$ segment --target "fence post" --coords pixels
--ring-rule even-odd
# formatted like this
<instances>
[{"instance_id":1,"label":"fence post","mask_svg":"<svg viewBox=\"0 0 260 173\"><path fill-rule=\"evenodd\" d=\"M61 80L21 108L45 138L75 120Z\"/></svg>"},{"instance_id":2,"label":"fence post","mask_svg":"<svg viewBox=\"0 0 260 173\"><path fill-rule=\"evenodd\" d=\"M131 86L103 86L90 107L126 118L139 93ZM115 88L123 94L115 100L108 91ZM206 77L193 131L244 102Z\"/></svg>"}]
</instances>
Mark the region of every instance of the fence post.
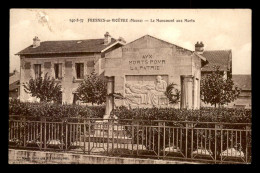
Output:
<instances>
[{"instance_id":1,"label":"fence post","mask_svg":"<svg viewBox=\"0 0 260 173\"><path fill-rule=\"evenodd\" d=\"M139 121L136 122L137 130L137 157L139 154Z\"/></svg>"},{"instance_id":2,"label":"fence post","mask_svg":"<svg viewBox=\"0 0 260 173\"><path fill-rule=\"evenodd\" d=\"M86 119L84 119L83 122L83 129L84 127L83 134L83 141L84 145L83 146L84 148L83 151L85 155L85 150L86 146L85 148L86 144L85 146L86 140Z\"/></svg>"},{"instance_id":3,"label":"fence post","mask_svg":"<svg viewBox=\"0 0 260 173\"><path fill-rule=\"evenodd\" d=\"M111 128L112 126L112 133L111 131L112 135L112 148L111 152L112 150L111 154L114 155L114 119L112 119L112 123Z\"/></svg>"},{"instance_id":4,"label":"fence post","mask_svg":"<svg viewBox=\"0 0 260 173\"><path fill-rule=\"evenodd\" d=\"M43 137L42 132L42 128L43 128L42 124L43 120L44 119L40 118L40 150L42 150L42 135Z\"/></svg>"},{"instance_id":5,"label":"fence post","mask_svg":"<svg viewBox=\"0 0 260 173\"><path fill-rule=\"evenodd\" d=\"M134 143L134 130L136 123L136 121L134 120L132 120L132 154L133 156L133 152L134 148L133 149Z\"/></svg>"},{"instance_id":6,"label":"fence post","mask_svg":"<svg viewBox=\"0 0 260 173\"><path fill-rule=\"evenodd\" d=\"M64 125L65 125L65 128L66 128L67 119L65 118L62 119L62 123L61 123L61 146L62 146L62 150L64 150L64 147L65 147L65 150L66 150L66 139L64 140L64 136L66 138L67 135L66 134L64 135ZM65 133L66 133L66 129L65 129ZM65 145L65 146L64 145ZM63 147L64 146L64 147Z\"/></svg>"},{"instance_id":7,"label":"fence post","mask_svg":"<svg viewBox=\"0 0 260 173\"><path fill-rule=\"evenodd\" d=\"M158 149L157 147L158 155L158 160L160 157L160 128L163 127L163 122L158 122Z\"/></svg>"},{"instance_id":8,"label":"fence post","mask_svg":"<svg viewBox=\"0 0 260 173\"><path fill-rule=\"evenodd\" d=\"M110 130L110 126L111 120L108 120L107 123L107 130L108 128L107 135L107 155L109 155L109 145L110 141L109 143Z\"/></svg>"},{"instance_id":9,"label":"fence post","mask_svg":"<svg viewBox=\"0 0 260 173\"><path fill-rule=\"evenodd\" d=\"M159 122L159 127L163 127L163 159L165 156L165 139L166 141L165 134L166 136L165 132L166 134L165 129L166 131L165 126L165 121L163 122Z\"/></svg>"},{"instance_id":10,"label":"fence post","mask_svg":"<svg viewBox=\"0 0 260 173\"><path fill-rule=\"evenodd\" d=\"M45 125L44 132L44 148L46 151L47 147L47 128L46 117L44 117L44 127Z\"/></svg>"},{"instance_id":11,"label":"fence post","mask_svg":"<svg viewBox=\"0 0 260 173\"><path fill-rule=\"evenodd\" d=\"M43 141L44 147L44 151L46 148L46 117L41 117L41 140L43 135L44 140ZM44 133L42 136L42 123L44 123ZM42 140L41 143L42 145Z\"/></svg>"},{"instance_id":12,"label":"fence post","mask_svg":"<svg viewBox=\"0 0 260 173\"><path fill-rule=\"evenodd\" d=\"M246 162L248 162L248 132L251 128L251 127L247 125L246 128L246 155L245 153L246 157Z\"/></svg>"},{"instance_id":13,"label":"fence post","mask_svg":"<svg viewBox=\"0 0 260 173\"><path fill-rule=\"evenodd\" d=\"M186 135L185 139L186 143L186 152L185 150L186 154L185 156L187 159L188 147L188 129L191 129L191 158L193 158L193 152L192 154L193 150L193 130L194 124L192 123L186 123Z\"/></svg>"},{"instance_id":14,"label":"fence post","mask_svg":"<svg viewBox=\"0 0 260 173\"><path fill-rule=\"evenodd\" d=\"M23 132L23 142L24 140L23 144L24 142L24 147L26 147L26 118L25 117L21 119L21 126L23 124L24 129Z\"/></svg>"},{"instance_id":15,"label":"fence post","mask_svg":"<svg viewBox=\"0 0 260 173\"><path fill-rule=\"evenodd\" d=\"M67 151L68 147L68 119L66 119L65 124L65 151Z\"/></svg>"},{"instance_id":16,"label":"fence post","mask_svg":"<svg viewBox=\"0 0 260 173\"><path fill-rule=\"evenodd\" d=\"M91 135L90 137L91 133L91 121L89 118L88 124L89 128L88 126L88 154L90 154L91 148L90 150L90 145L91 137L90 139ZM94 140L94 136L93 135L93 140ZM93 146L94 144L94 143L93 141Z\"/></svg>"},{"instance_id":17,"label":"fence post","mask_svg":"<svg viewBox=\"0 0 260 173\"><path fill-rule=\"evenodd\" d=\"M222 135L223 131L222 133L223 125L224 124L215 124L215 155L214 160L215 158L215 162L216 164L217 156L217 130L221 130L221 142L220 140L221 144L221 149L220 153L222 153L222 149L223 139L223 133ZM220 156L221 158L221 162L222 160L222 155Z\"/></svg>"}]
</instances>

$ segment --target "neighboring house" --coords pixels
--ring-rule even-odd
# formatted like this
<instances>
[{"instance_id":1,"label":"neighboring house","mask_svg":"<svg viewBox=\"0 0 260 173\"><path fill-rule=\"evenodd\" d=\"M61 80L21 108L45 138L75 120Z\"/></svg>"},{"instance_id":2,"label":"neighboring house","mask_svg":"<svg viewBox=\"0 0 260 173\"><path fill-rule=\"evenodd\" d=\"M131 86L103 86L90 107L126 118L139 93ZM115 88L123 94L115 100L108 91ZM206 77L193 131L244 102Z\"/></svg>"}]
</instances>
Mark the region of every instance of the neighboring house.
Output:
<instances>
[{"instance_id":1,"label":"neighboring house","mask_svg":"<svg viewBox=\"0 0 260 173\"><path fill-rule=\"evenodd\" d=\"M33 40L33 44L16 54L20 56L21 71L21 83L29 82L29 79L38 77L46 73L50 76L55 78L56 82L60 83L62 86L62 103L74 103L77 101L75 92L77 88L79 83L83 81L83 79L93 71L100 75L104 74L104 57L106 53L119 47L125 44L124 38L115 39L110 36L108 32L104 36L104 38L98 39L77 40L59 41L48 41L40 42L39 38L35 37ZM23 86L20 86L20 101L35 101L38 99L32 97L24 91Z\"/></svg>"},{"instance_id":2,"label":"neighboring house","mask_svg":"<svg viewBox=\"0 0 260 173\"><path fill-rule=\"evenodd\" d=\"M208 62L202 69L202 71L201 69L202 77L205 75L212 73L213 70L214 72L214 66L219 66L220 68L218 69L222 72L223 72L225 78L233 76L232 75L232 54L231 50L208 50L210 51L205 51L200 55L206 58Z\"/></svg>"},{"instance_id":3,"label":"neighboring house","mask_svg":"<svg viewBox=\"0 0 260 173\"><path fill-rule=\"evenodd\" d=\"M251 108L251 75L232 75L232 78L234 82L235 86L236 86L241 89L241 92L238 98L233 102L228 104L228 107L248 108Z\"/></svg>"},{"instance_id":4,"label":"neighboring house","mask_svg":"<svg viewBox=\"0 0 260 173\"><path fill-rule=\"evenodd\" d=\"M224 74L224 78L228 78L232 77L232 51L230 50L205 50L200 55L207 59L207 64L201 68L201 75L202 79L205 75L212 73L214 70L214 66L218 66L220 71ZM206 107L213 107L209 104L205 104L202 100L201 102L201 106ZM200 43L195 44L200 47L204 47L204 45L202 42Z\"/></svg>"},{"instance_id":5,"label":"neighboring house","mask_svg":"<svg viewBox=\"0 0 260 173\"><path fill-rule=\"evenodd\" d=\"M19 98L20 92L20 73L15 70L13 73L9 73L9 98L15 99Z\"/></svg>"},{"instance_id":6,"label":"neighboring house","mask_svg":"<svg viewBox=\"0 0 260 173\"><path fill-rule=\"evenodd\" d=\"M220 66L219 70L223 72L225 78L231 78L234 82L235 86L236 86L241 89L241 92L239 96L234 102L230 103L224 106L229 107L238 107L251 108L251 75L236 75L232 74L232 54L231 50L213 50L209 51L205 51L200 55L206 58L208 62L209 63L202 67L201 73L202 77L213 72L214 70L213 66ZM210 104L206 104L201 101L201 106L208 107L212 106Z\"/></svg>"}]
</instances>

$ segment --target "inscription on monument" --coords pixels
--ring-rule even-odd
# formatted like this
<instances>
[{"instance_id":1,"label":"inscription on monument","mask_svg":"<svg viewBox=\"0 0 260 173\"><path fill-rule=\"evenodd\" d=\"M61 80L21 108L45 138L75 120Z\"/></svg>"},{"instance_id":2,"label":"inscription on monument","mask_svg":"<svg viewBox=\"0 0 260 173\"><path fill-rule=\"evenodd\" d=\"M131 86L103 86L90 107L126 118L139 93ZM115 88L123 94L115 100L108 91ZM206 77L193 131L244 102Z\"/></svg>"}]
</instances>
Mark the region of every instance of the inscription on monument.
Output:
<instances>
[{"instance_id":1,"label":"inscription on monument","mask_svg":"<svg viewBox=\"0 0 260 173\"><path fill-rule=\"evenodd\" d=\"M162 68L165 63L166 65L166 60L162 59L154 59L153 55L147 54L145 55L143 55L140 60L129 60L129 64L130 70L161 70L161 68Z\"/></svg>"}]
</instances>

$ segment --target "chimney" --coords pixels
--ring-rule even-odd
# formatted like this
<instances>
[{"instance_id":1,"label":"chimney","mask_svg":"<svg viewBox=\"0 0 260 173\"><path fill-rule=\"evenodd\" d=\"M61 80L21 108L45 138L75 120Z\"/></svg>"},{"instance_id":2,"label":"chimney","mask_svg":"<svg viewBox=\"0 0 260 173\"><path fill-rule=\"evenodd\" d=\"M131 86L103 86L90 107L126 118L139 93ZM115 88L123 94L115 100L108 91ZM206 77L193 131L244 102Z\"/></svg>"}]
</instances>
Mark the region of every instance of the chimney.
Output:
<instances>
[{"instance_id":1,"label":"chimney","mask_svg":"<svg viewBox=\"0 0 260 173\"><path fill-rule=\"evenodd\" d=\"M126 43L125 39L123 37L119 37L118 40L119 41L125 43Z\"/></svg>"},{"instance_id":2,"label":"chimney","mask_svg":"<svg viewBox=\"0 0 260 173\"><path fill-rule=\"evenodd\" d=\"M104 44L106 45L110 43L111 41L111 37L109 33L107 31L104 36Z\"/></svg>"},{"instance_id":3,"label":"chimney","mask_svg":"<svg viewBox=\"0 0 260 173\"><path fill-rule=\"evenodd\" d=\"M36 35L34 39L33 37L33 48L37 48L36 47L40 46L40 40Z\"/></svg>"},{"instance_id":4,"label":"chimney","mask_svg":"<svg viewBox=\"0 0 260 173\"><path fill-rule=\"evenodd\" d=\"M197 42L195 45L195 52L197 52L199 54L203 54L204 49L204 45L203 42L199 42L201 43Z\"/></svg>"}]
</instances>

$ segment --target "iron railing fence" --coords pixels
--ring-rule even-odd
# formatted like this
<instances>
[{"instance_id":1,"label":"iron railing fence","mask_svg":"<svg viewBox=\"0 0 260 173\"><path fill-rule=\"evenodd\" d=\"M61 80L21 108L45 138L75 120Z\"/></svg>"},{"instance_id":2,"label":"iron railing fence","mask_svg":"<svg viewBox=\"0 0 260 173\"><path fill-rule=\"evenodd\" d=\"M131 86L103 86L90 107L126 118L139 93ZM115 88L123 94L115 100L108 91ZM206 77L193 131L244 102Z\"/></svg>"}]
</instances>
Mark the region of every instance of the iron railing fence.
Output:
<instances>
[{"instance_id":1,"label":"iron railing fence","mask_svg":"<svg viewBox=\"0 0 260 173\"><path fill-rule=\"evenodd\" d=\"M9 148L19 148L39 150L49 150L90 154L99 154L112 156L137 157L144 157L162 159L168 159L198 161L209 163L251 163L251 123L231 123L209 122L179 121L161 121L157 120L151 121L147 120L130 120L108 119L110 120L96 119L72 118L55 119L47 117L39 117L31 118L19 116L10 116L9 121Z\"/></svg>"}]
</instances>

